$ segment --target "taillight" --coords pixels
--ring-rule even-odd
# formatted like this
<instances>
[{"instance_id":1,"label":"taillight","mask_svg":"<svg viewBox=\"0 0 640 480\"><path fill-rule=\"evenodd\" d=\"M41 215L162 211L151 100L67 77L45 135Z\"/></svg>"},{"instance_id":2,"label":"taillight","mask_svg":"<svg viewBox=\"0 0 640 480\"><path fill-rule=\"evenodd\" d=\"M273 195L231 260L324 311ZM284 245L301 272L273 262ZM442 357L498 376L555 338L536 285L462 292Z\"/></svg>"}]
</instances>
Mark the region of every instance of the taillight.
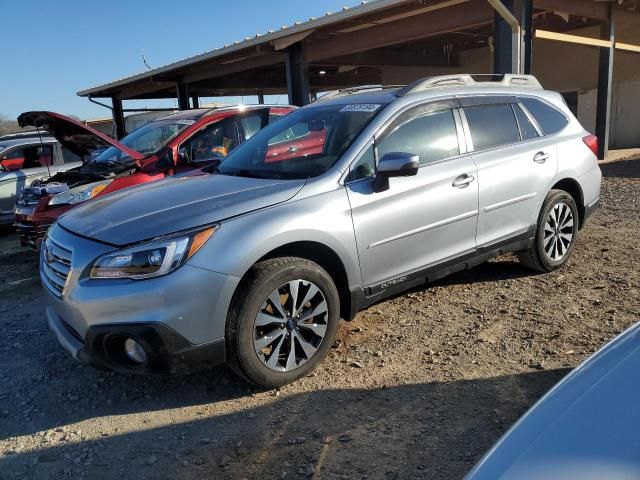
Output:
<instances>
[{"instance_id":1,"label":"taillight","mask_svg":"<svg viewBox=\"0 0 640 480\"><path fill-rule=\"evenodd\" d=\"M593 152L596 157L598 156L598 138L594 135L588 135L582 138L582 139L586 146Z\"/></svg>"}]
</instances>

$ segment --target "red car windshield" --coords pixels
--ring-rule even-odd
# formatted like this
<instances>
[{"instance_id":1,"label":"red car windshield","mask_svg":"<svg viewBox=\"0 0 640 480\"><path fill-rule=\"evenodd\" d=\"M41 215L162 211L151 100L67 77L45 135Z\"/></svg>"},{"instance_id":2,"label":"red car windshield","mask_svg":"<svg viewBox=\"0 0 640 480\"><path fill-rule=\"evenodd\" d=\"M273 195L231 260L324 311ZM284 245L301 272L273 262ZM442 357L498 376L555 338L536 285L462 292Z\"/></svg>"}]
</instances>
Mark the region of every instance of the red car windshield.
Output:
<instances>
[{"instance_id":1,"label":"red car windshield","mask_svg":"<svg viewBox=\"0 0 640 480\"><path fill-rule=\"evenodd\" d=\"M189 119L179 119L167 118L153 121L137 129L119 141L120 143L146 156L153 154L162 148L182 131L191 125L197 120ZM98 153L92 161L97 162L114 162L121 163L130 156L113 146Z\"/></svg>"}]
</instances>

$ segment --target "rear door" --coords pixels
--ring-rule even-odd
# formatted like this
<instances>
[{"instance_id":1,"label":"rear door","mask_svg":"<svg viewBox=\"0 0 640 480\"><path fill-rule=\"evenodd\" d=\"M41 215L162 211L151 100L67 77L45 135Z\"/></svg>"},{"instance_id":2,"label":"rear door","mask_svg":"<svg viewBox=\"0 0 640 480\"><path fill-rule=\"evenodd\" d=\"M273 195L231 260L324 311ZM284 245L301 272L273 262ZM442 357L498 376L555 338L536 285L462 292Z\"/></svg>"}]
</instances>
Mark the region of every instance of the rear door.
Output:
<instances>
[{"instance_id":1,"label":"rear door","mask_svg":"<svg viewBox=\"0 0 640 480\"><path fill-rule=\"evenodd\" d=\"M462 113L467 131L467 144L472 147L472 156L478 168L479 196L479 212L476 242L479 248L491 246L516 237L529 235L531 227L536 223L540 203L548 191L557 169L557 154L554 142L542 136L536 124L515 97L484 97L476 99L470 98L460 99L463 106Z\"/></svg>"},{"instance_id":2,"label":"rear door","mask_svg":"<svg viewBox=\"0 0 640 480\"><path fill-rule=\"evenodd\" d=\"M478 188L476 167L472 159L466 152L455 102L443 101L413 107L401 113L377 135L374 144L367 148L352 166L346 185L350 203L359 257L364 284L375 291L407 280L409 275L474 251L478 204ZM389 190L375 193L372 186L376 161L386 153L399 151L418 154L421 166L416 176L391 178Z\"/></svg>"}]
</instances>

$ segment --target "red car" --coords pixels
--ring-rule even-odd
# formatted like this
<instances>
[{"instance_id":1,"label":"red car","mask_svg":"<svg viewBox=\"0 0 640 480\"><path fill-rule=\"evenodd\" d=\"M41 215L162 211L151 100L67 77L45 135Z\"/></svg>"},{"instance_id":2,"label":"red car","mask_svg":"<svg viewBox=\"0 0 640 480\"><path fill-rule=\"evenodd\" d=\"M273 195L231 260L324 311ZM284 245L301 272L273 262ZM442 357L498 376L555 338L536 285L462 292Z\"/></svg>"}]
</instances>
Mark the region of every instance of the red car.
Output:
<instances>
[{"instance_id":1,"label":"red car","mask_svg":"<svg viewBox=\"0 0 640 480\"><path fill-rule=\"evenodd\" d=\"M15 206L15 223L23 244L37 249L49 226L64 212L90 199L124 188L201 168L223 159L236 146L249 138L263 127L293 110L290 106L237 106L214 109L195 109L167 115L146 124L125 137L119 142L77 121L57 113L41 111L25 112L17 118L21 126L35 126L41 128L83 159L83 165L33 182L21 192Z\"/></svg>"}]
</instances>

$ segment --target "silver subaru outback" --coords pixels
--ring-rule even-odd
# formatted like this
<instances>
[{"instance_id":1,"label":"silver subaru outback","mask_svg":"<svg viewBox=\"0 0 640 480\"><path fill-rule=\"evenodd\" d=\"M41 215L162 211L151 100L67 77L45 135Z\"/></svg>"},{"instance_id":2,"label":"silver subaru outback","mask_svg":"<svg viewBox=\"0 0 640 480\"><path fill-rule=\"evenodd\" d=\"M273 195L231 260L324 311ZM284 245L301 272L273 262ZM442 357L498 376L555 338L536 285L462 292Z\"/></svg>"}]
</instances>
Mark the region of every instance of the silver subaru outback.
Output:
<instances>
[{"instance_id":1,"label":"silver subaru outback","mask_svg":"<svg viewBox=\"0 0 640 480\"><path fill-rule=\"evenodd\" d=\"M157 181L102 197L68 212L50 229L41 253L40 272L48 299L47 321L63 346L77 359L100 368L130 372L174 371L194 364L225 362L246 379L262 387L282 386L309 373L326 355L333 342L339 319L352 320L358 311L386 297L480 263L506 252L516 252L524 265L545 273L563 266L571 255L579 231L599 202L601 175L596 159L597 139L584 130L558 94L544 90L533 76L507 75L500 80L477 81L469 74L422 79L403 88L353 89L330 95L271 124L235 150L223 162L193 174Z\"/></svg>"}]
</instances>

